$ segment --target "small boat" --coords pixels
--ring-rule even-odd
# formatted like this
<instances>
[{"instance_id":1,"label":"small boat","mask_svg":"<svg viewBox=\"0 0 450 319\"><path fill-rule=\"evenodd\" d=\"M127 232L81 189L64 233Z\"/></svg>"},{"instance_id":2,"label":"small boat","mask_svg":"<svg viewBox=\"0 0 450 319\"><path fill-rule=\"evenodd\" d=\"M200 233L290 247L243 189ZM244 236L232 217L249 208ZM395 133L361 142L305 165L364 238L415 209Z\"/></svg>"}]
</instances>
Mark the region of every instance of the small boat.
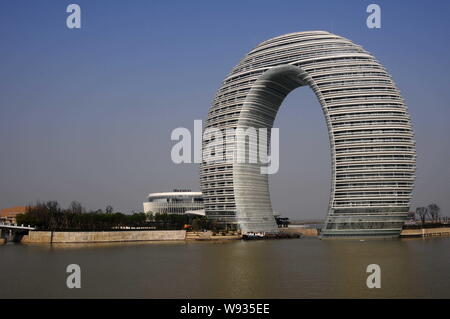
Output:
<instances>
[{"instance_id":1,"label":"small boat","mask_svg":"<svg viewBox=\"0 0 450 319\"><path fill-rule=\"evenodd\" d=\"M254 240L265 239L265 233L259 232L249 232L242 235L242 239L247 240Z\"/></svg>"},{"instance_id":2,"label":"small boat","mask_svg":"<svg viewBox=\"0 0 450 319\"><path fill-rule=\"evenodd\" d=\"M249 232L242 235L242 239L247 240L251 240L272 239L281 239L298 238L302 238L303 236L304 235L293 233L282 233L284 232L274 233L254 232Z\"/></svg>"}]
</instances>

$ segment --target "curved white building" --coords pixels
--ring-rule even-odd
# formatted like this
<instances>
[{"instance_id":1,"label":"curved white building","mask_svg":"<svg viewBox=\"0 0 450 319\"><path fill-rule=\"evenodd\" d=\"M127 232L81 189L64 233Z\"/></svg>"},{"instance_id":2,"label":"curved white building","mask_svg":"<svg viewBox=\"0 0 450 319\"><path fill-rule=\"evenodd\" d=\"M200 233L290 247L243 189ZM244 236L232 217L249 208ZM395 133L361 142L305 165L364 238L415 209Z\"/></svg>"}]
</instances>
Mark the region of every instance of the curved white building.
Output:
<instances>
[{"instance_id":1,"label":"curved white building","mask_svg":"<svg viewBox=\"0 0 450 319\"><path fill-rule=\"evenodd\" d=\"M216 95L209 111L205 129L217 128L223 131L229 128L271 128L281 103L289 92L300 86L309 86L315 93L321 105L328 128L332 162L332 179L328 215L322 233L323 237L377 236L388 237L398 236L408 212L415 175L415 142L407 108L394 82L383 66L369 53L349 40L325 31L312 31L287 34L263 42L246 55L224 80ZM201 184L207 216L218 221L238 224L242 231L276 231L268 185L268 176L260 173L261 164L216 163L204 159L201 168ZM226 143L226 152L233 152L236 148L236 141L232 140ZM204 147L212 141L205 137L202 142Z\"/></svg>"},{"instance_id":2,"label":"curved white building","mask_svg":"<svg viewBox=\"0 0 450 319\"><path fill-rule=\"evenodd\" d=\"M187 190L175 190L171 192L152 193L148 195L148 201L143 203L144 209L144 213L148 214L152 213L153 214L159 213L160 214L181 214L190 213L198 215L201 215L204 208L202 194L201 192L194 192Z\"/></svg>"}]
</instances>

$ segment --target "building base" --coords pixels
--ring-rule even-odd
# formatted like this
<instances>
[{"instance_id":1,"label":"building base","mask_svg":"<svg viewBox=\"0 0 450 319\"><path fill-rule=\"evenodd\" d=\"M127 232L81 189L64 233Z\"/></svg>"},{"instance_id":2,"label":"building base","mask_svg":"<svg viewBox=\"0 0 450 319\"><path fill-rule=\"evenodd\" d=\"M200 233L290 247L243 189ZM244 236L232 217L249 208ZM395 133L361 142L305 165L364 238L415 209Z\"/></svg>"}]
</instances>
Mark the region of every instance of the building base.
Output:
<instances>
[{"instance_id":1,"label":"building base","mask_svg":"<svg viewBox=\"0 0 450 319\"><path fill-rule=\"evenodd\" d=\"M394 239L399 238L401 232L401 228L399 229L381 229L377 230L373 229L369 231L367 230L328 230L322 231L320 235L320 239Z\"/></svg>"}]
</instances>

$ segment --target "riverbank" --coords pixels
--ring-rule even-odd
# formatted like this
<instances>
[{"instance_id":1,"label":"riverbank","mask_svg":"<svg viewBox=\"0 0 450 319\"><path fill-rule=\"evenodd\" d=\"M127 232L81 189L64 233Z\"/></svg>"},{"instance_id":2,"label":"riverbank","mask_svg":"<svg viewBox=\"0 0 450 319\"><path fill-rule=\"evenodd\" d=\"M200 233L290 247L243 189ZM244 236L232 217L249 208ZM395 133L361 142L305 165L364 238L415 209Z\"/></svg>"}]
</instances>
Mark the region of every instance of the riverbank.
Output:
<instances>
[{"instance_id":1,"label":"riverbank","mask_svg":"<svg viewBox=\"0 0 450 319\"><path fill-rule=\"evenodd\" d=\"M422 237L450 237L450 227L439 227L437 228L430 228L408 229L403 229L400 235L401 238Z\"/></svg>"},{"instance_id":2,"label":"riverbank","mask_svg":"<svg viewBox=\"0 0 450 319\"><path fill-rule=\"evenodd\" d=\"M226 233L215 233L211 231L197 232L187 232L184 230L172 230L168 231L156 230L131 230L129 231L102 231L80 232L48 231L30 231L28 235L24 235L20 241L22 243L90 243L115 242L157 241L211 241L234 240L238 240L242 239L242 235L236 232ZM280 229L281 233L286 233L292 235L296 234L311 237L317 237L318 233L317 229L300 227L294 227L292 228Z\"/></svg>"},{"instance_id":3,"label":"riverbank","mask_svg":"<svg viewBox=\"0 0 450 319\"><path fill-rule=\"evenodd\" d=\"M428 237L450 237L450 227L437 227L435 228L430 228L408 229L403 229L400 234L400 238ZM282 228L281 227L280 231L290 233L302 234L303 236L310 237L315 237L319 236L319 231L315 228L309 228L298 226L292 226L294 227Z\"/></svg>"},{"instance_id":4,"label":"riverbank","mask_svg":"<svg viewBox=\"0 0 450 319\"><path fill-rule=\"evenodd\" d=\"M169 230L165 231L151 230L135 230L133 231L107 231L77 232L42 231L30 231L28 235L24 235L21 241L23 243L86 243L109 242L124 242L147 241L182 241L186 239L186 230Z\"/></svg>"},{"instance_id":5,"label":"riverbank","mask_svg":"<svg viewBox=\"0 0 450 319\"><path fill-rule=\"evenodd\" d=\"M243 239L241 235L237 233L223 235L221 234L216 234L211 231L200 232L196 232L192 231L193 232L187 232L186 235L186 240L189 241L195 241L226 240L236 240Z\"/></svg>"},{"instance_id":6,"label":"riverbank","mask_svg":"<svg viewBox=\"0 0 450 319\"><path fill-rule=\"evenodd\" d=\"M319 232L317 228L313 228L301 226L293 226L295 225L284 228L283 228L278 229L282 232L292 234L297 234L308 237L315 237L319 236Z\"/></svg>"},{"instance_id":7,"label":"riverbank","mask_svg":"<svg viewBox=\"0 0 450 319\"><path fill-rule=\"evenodd\" d=\"M93 243L116 242L156 241L210 241L233 240L238 240L243 237L238 233L226 234L216 234L211 231L201 232L187 232L184 230L169 230L165 231L159 230L132 230L130 231L108 231L76 232L44 231L31 231L21 239L21 243Z\"/></svg>"},{"instance_id":8,"label":"riverbank","mask_svg":"<svg viewBox=\"0 0 450 319\"><path fill-rule=\"evenodd\" d=\"M210 241L233 240L241 240L243 236L237 233L218 234L211 231L199 232L187 232L184 230L133 230L131 231L107 231L77 232L41 231L30 231L28 235L24 235L20 242L25 243L95 243L116 242L159 241ZM400 235L401 238L428 237L450 237L450 227L442 227L438 228L410 229L403 229ZM298 227L288 227L279 229L282 233L293 234L298 234L307 237L319 237L318 229L314 228ZM4 238L0 238L0 245L6 242Z\"/></svg>"},{"instance_id":9,"label":"riverbank","mask_svg":"<svg viewBox=\"0 0 450 319\"><path fill-rule=\"evenodd\" d=\"M160 231L156 230L133 230L131 231L112 231L72 232L50 231L30 231L28 235L24 235L20 241L23 243L92 243L118 242L154 241L211 241L238 240L242 239L242 235L238 232L220 233L215 233L211 231L197 232L187 232L184 230ZM295 230L287 231L279 229L283 234L294 235L317 236L317 233L310 229L300 228Z\"/></svg>"}]
</instances>

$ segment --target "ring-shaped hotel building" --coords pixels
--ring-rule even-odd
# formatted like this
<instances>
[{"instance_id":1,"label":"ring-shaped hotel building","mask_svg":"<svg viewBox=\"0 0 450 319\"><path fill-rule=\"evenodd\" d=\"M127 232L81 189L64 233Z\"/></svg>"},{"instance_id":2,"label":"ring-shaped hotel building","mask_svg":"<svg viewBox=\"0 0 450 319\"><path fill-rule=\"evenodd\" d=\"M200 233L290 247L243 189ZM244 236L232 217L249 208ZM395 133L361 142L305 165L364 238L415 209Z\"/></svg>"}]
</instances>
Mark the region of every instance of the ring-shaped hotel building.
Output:
<instances>
[{"instance_id":1,"label":"ring-shaped hotel building","mask_svg":"<svg viewBox=\"0 0 450 319\"><path fill-rule=\"evenodd\" d=\"M313 90L321 105L328 129L332 163L331 191L327 218L321 234L322 238L339 237L398 237L408 212L415 176L415 143L410 118L405 104L389 73L372 55L348 39L323 31L312 31L287 34L263 42L246 55L224 80L214 99L208 114L205 130L213 128L223 131L232 128L271 128L281 103L288 94L297 87L308 86ZM262 232L277 232L269 195L268 175L261 174L260 169L264 164L207 161L204 157L201 167L201 182L206 216L220 222L237 224L243 232L264 231ZM234 152L237 147L235 138L226 142L224 152ZM212 141L204 135L203 144L204 149Z\"/></svg>"}]
</instances>

